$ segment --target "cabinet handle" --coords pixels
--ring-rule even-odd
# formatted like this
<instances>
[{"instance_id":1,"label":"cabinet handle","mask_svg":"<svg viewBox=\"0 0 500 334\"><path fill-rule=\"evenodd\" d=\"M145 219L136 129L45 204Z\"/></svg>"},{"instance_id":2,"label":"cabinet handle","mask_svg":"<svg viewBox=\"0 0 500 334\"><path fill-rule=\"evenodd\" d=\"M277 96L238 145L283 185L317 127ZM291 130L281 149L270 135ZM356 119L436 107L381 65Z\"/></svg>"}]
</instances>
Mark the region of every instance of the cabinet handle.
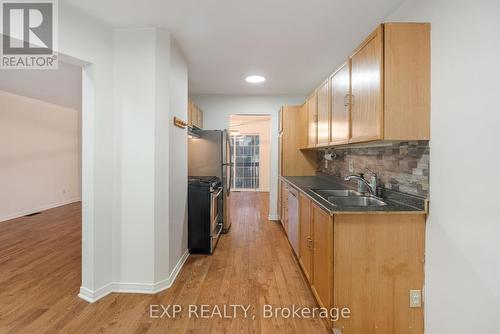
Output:
<instances>
[{"instance_id":1,"label":"cabinet handle","mask_svg":"<svg viewBox=\"0 0 500 334\"><path fill-rule=\"evenodd\" d=\"M313 250L313 242L312 238L308 237L307 238L307 247L311 250Z\"/></svg>"},{"instance_id":2,"label":"cabinet handle","mask_svg":"<svg viewBox=\"0 0 500 334\"><path fill-rule=\"evenodd\" d=\"M344 98L344 106L347 107L350 105L354 105L354 95L350 94L346 94Z\"/></svg>"}]
</instances>

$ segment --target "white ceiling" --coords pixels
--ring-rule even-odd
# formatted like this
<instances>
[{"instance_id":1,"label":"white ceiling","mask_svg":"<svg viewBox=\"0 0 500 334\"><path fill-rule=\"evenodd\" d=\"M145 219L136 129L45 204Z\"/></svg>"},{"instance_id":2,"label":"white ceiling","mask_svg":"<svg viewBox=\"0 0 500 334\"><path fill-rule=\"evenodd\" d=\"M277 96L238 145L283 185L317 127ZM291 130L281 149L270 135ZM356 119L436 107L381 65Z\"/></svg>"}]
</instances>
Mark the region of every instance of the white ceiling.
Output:
<instances>
[{"instance_id":1,"label":"white ceiling","mask_svg":"<svg viewBox=\"0 0 500 334\"><path fill-rule=\"evenodd\" d=\"M114 27L138 27L153 26L167 29L171 32L183 51L189 63L190 94L307 94L341 63L359 42L401 4L403 0L200 0L154 0L148 1L126 0L61 0L64 2ZM268 80L262 85L251 85L244 81L244 76L255 73L264 74Z\"/></svg>"}]
</instances>

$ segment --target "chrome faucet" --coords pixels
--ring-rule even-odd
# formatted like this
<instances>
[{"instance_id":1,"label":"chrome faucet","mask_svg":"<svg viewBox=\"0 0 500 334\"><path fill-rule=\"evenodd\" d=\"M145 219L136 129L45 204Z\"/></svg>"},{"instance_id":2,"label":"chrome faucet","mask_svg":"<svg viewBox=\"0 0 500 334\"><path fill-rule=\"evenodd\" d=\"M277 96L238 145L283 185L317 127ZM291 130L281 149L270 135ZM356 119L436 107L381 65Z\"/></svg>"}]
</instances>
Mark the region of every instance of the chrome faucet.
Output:
<instances>
[{"instance_id":1,"label":"chrome faucet","mask_svg":"<svg viewBox=\"0 0 500 334\"><path fill-rule=\"evenodd\" d=\"M366 180L363 176L363 174L356 174L354 175L349 175L344 178L345 181L349 181L356 180L358 181L358 190L360 192L362 192L360 183L359 182L361 182L366 185L367 188L370 194L371 195L376 197L376 187L375 189L373 188L371 183Z\"/></svg>"}]
</instances>

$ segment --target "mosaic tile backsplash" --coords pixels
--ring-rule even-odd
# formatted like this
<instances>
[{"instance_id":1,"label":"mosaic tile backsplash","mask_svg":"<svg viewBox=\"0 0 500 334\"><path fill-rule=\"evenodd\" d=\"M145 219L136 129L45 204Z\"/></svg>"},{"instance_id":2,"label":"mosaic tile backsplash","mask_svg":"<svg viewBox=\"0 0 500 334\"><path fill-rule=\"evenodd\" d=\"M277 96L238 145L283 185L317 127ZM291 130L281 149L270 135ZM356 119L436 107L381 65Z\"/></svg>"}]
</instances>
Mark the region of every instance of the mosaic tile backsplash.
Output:
<instances>
[{"instance_id":1,"label":"mosaic tile backsplash","mask_svg":"<svg viewBox=\"0 0 500 334\"><path fill-rule=\"evenodd\" d=\"M319 162L318 164L320 172L340 177L352 174L349 170L350 161L355 173L368 173L363 169L367 167L377 173L379 186L404 193L426 197L428 197L429 191L429 145L428 141L413 141L411 142L403 142L393 143L388 146L358 147L345 148L330 150L328 151L336 154L335 160L328 162L328 168L325 167L324 155L325 151L321 151L318 156Z\"/></svg>"}]
</instances>

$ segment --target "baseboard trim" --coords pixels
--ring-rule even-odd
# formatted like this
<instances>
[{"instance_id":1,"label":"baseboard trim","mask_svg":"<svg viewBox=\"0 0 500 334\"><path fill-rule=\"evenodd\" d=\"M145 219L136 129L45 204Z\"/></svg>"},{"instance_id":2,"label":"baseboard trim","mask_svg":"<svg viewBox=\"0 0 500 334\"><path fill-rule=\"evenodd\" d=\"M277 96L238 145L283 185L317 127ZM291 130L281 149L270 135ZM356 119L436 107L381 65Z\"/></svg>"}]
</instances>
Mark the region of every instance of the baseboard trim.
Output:
<instances>
[{"instance_id":1,"label":"baseboard trim","mask_svg":"<svg viewBox=\"0 0 500 334\"><path fill-rule=\"evenodd\" d=\"M177 263L169 277L167 279L160 281L155 284L155 290L158 292L162 291L168 288L170 288L177 278L177 277L188 258L190 254L188 249L186 250Z\"/></svg>"},{"instance_id":2,"label":"baseboard trim","mask_svg":"<svg viewBox=\"0 0 500 334\"><path fill-rule=\"evenodd\" d=\"M81 200L80 198L74 198L72 199L66 200L61 202L50 204L42 206L32 209L26 210L12 214L7 215L3 216L0 217L0 223L10 220L26 216L35 213L44 211L73 203L78 202L82 201Z\"/></svg>"},{"instance_id":3,"label":"baseboard trim","mask_svg":"<svg viewBox=\"0 0 500 334\"><path fill-rule=\"evenodd\" d=\"M118 282L110 283L94 291L81 286L78 297L90 303L93 303L106 296L111 293L127 293L150 294L155 294L171 287L189 256L189 252L187 249L186 251L177 263L169 277L155 283L130 283Z\"/></svg>"},{"instance_id":4,"label":"baseboard trim","mask_svg":"<svg viewBox=\"0 0 500 334\"><path fill-rule=\"evenodd\" d=\"M108 295L113 292L114 292L113 287L114 289L114 283L110 283L94 291L84 287L80 287L80 292L78 295L78 297L90 303L93 303L102 298Z\"/></svg>"},{"instance_id":5,"label":"baseboard trim","mask_svg":"<svg viewBox=\"0 0 500 334\"><path fill-rule=\"evenodd\" d=\"M277 214L269 214L268 219L268 220L275 221L279 221L280 219L279 215Z\"/></svg>"}]
</instances>

